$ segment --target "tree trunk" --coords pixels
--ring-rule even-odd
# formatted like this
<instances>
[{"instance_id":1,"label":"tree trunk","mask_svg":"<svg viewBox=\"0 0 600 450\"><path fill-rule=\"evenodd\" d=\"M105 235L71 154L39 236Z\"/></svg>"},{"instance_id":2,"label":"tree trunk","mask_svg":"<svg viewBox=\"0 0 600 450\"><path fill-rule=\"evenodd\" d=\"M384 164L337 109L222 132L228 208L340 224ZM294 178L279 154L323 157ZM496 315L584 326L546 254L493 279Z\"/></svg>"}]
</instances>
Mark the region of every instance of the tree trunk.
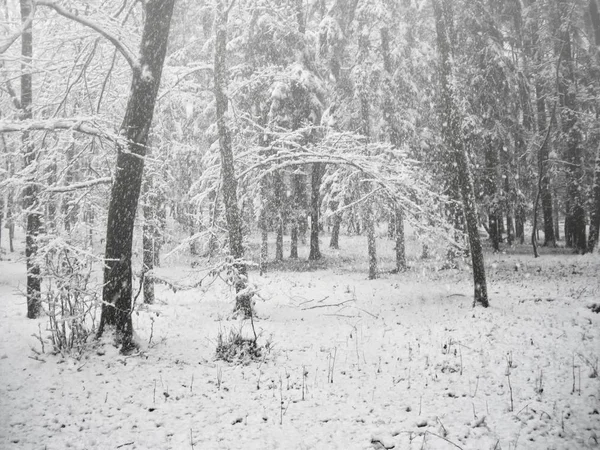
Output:
<instances>
[{"instance_id":1,"label":"tree trunk","mask_svg":"<svg viewBox=\"0 0 600 450\"><path fill-rule=\"evenodd\" d=\"M395 223L396 245L395 249L396 257L396 270L399 272L406 270L407 265L406 262L405 248L404 227L404 222L402 210L399 208L397 208L395 214Z\"/></svg>"},{"instance_id":2,"label":"tree trunk","mask_svg":"<svg viewBox=\"0 0 600 450\"><path fill-rule=\"evenodd\" d=\"M559 58L564 67L558 83L559 97L561 108L561 116L562 130L567 139L565 156L567 176L567 196L568 200L567 217L572 244L578 253L583 253L587 252L586 235L586 228L582 181L583 177L583 160L582 137L577 115L577 94L571 47L570 27L566 27L561 34L561 49ZM570 16L571 7L566 0L559 0L561 17L566 21Z\"/></svg>"},{"instance_id":3,"label":"tree trunk","mask_svg":"<svg viewBox=\"0 0 600 450\"><path fill-rule=\"evenodd\" d=\"M336 202L332 202L332 209L334 213L332 217L333 224L332 229L330 240L329 247L333 249L339 249L339 238L341 223L341 214L335 213L339 207L339 201L334 201Z\"/></svg>"},{"instance_id":4,"label":"tree trunk","mask_svg":"<svg viewBox=\"0 0 600 450\"><path fill-rule=\"evenodd\" d=\"M600 226L600 147L597 148L595 162L592 189L592 204L590 218L590 227L588 245L588 251L593 252L598 241ZM594 31L596 50L596 59L599 60L600 40L600 16L598 8L597 0L589 0L589 14Z\"/></svg>"},{"instance_id":5,"label":"tree trunk","mask_svg":"<svg viewBox=\"0 0 600 450\"><path fill-rule=\"evenodd\" d=\"M275 212L274 210L276 238L275 259L277 261L283 261L283 246L284 224L284 190L285 188L281 173L278 171L274 173L273 184L275 202L274 206Z\"/></svg>"},{"instance_id":6,"label":"tree trunk","mask_svg":"<svg viewBox=\"0 0 600 450\"><path fill-rule=\"evenodd\" d=\"M133 69L131 88L124 119L120 128L121 132L128 140L127 148L118 147L117 162L108 211L102 314L98 334L102 334L106 326L116 326L117 339L122 345L122 352L128 352L134 348L132 319L132 246L135 216L140 193L149 131L151 127L156 99L160 83L167 45L174 0L150 0L145 3L145 20L140 47L139 66Z\"/></svg>"},{"instance_id":7,"label":"tree trunk","mask_svg":"<svg viewBox=\"0 0 600 450\"><path fill-rule=\"evenodd\" d=\"M501 218L499 208L497 178L497 174L499 162L498 151L498 146L496 140L490 137L486 139L485 164L486 162L486 176L484 177L485 193L488 199L488 223L490 238L494 252L498 252L501 232L500 229Z\"/></svg>"},{"instance_id":8,"label":"tree trunk","mask_svg":"<svg viewBox=\"0 0 600 450\"><path fill-rule=\"evenodd\" d=\"M384 65L385 75L385 85L386 93L383 105L383 117L387 125L390 143L396 150L400 147L402 139L401 133L397 125L395 118L395 112L392 94L392 82L393 68L389 42L390 42L389 31L388 27L383 27L380 31L381 51ZM404 241L404 215L402 210L396 206L390 217L390 229L393 229L396 241L396 268L398 272L406 270L405 242Z\"/></svg>"},{"instance_id":9,"label":"tree trunk","mask_svg":"<svg viewBox=\"0 0 600 450\"><path fill-rule=\"evenodd\" d=\"M520 244L524 244L525 239L524 230L524 215L522 211L518 211L515 218L515 234Z\"/></svg>"},{"instance_id":10,"label":"tree trunk","mask_svg":"<svg viewBox=\"0 0 600 450\"><path fill-rule=\"evenodd\" d=\"M556 191L554 191L553 200L553 207L554 215L553 213L554 227L555 237L556 241L560 241L560 228L559 224L560 220L559 197Z\"/></svg>"},{"instance_id":11,"label":"tree trunk","mask_svg":"<svg viewBox=\"0 0 600 450\"><path fill-rule=\"evenodd\" d=\"M2 238L3 220L5 212L5 205L4 196L0 194L0 261L2 258Z\"/></svg>"},{"instance_id":12,"label":"tree trunk","mask_svg":"<svg viewBox=\"0 0 600 450\"><path fill-rule=\"evenodd\" d=\"M545 139L538 152L538 169L540 172L540 195L542 207L544 226L544 246L556 247L556 239L554 234L554 230L552 206L552 196L550 188L550 181L548 173L550 139ZM536 97L538 124L539 133L545 134L547 129L547 122L545 101L540 80L536 80Z\"/></svg>"},{"instance_id":13,"label":"tree trunk","mask_svg":"<svg viewBox=\"0 0 600 450\"><path fill-rule=\"evenodd\" d=\"M378 278L378 264L376 248L376 244L375 221L373 215L373 207L372 202L370 199L366 201L365 210L365 223L367 234L368 251L369 271L368 279L372 280ZM367 183L368 188L371 188L370 183Z\"/></svg>"},{"instance_id":14,"label":"tree trunk","mask_svg":"<svg viewBox=\"0 0 600 450\"><path fill-rule=\"evenodd\" d=\"M156 234L155 229L155 218L154 203L151 199L153 180L149 173L143 185L143 220L144 220L142 232L142 276L144 303L149 304L154 304L154 279L147 274L154 269L155 252L154 247L154 239Z\"/></svg>"},{"instance_id":15,"label":"tree trunk","mask_svg":"<svg viewBox=\"0 0 600 450\"><path fill-rule=\"evenodd\" d=\"M320 190L322 174L322 163L314 163L312 167L311 186L311 213L310 236L310 250L308 259L312 261L320 259L322 255L321 254L319 244L319 221L320 213L319 209L320 203Z\"/></svg>"},{"instance_id":16,"label":"tree trunk","mask_svg":"<svg viewBox=\"0 0 600 450\"><path fill-rule=\"evenodd\" d=\"M447 25L452 23L451 6L450 0L433 0L437 37L438 50L440 58L440 86L443 110L442 125L442 131L445 143L453 152L457 170L462 199L467 231L469 238L473 270L474 288L474 305L479 304L485 307L489 306L482 248L477 225L478 221L472 176L467 154L462 137L462 125L455 99L452 77L453 73L452 52Z\"/></svg>"},{"instance_id":17,"label":"tree trunk","mask_svg":"<svg viewBox=\"0 0 600 450\"><path fill-rule=\"evenodd\" d=\"M152 226L144 222L143 231L143 265L142 270L144 303L153 305L155 296L154 293L154 280L152 275L148 275L154 268L154 241L152 233ZM144 206L144 221L151 220L146 210L147 206Z\"/></svg>"},{"instance_id":18,"label":"tree trunk","mask_svg":"<svg viewBox=\"0 0 600 450\"><path fill-rule=\"evenodd\" d=\"M259 273L262 275L267 272L268 262L268 227L267 206L266 181L264 177L260 180L261 185L260 188L262 201L263 203L260 211L259 222L259 227L261 234L260 258L259 263Z\"/></svg>"},{"instance_id":19,"label":"tree trunk","mask_svg":"<svg viewBox=\"0 0 600 450\"><path fill-rule=\"evenodd\" d=\"M588 251L593 252L598 242L600 226L600 146L597 150L595 160L593 181L592 188L592 205L590 217L590 225L588 245Z\"/></svg>"},{"instance_id":20,"label":"tree trunk","mask_svg":"<svg viewBox=\"0 0 600 450\"><path fill-rule=\"evenodd\" d=\"M292 214L290 258L294 259L298 258L298 240L300 233L301 220L304 215L304 212L306 208L304 175L300 174L292 174L292 190L293 194L292 205L293 209Z\"/></svg>"},{"instance_id":21,"label":"tree trunk","mask_svg":"<svg viewBox=\"0 0 600 450\"><path fill-rule=\"evenodd\" d=\"M27 272L26 288L27 306L27 318L38 318L41 310L41 283L39 263L36 259L38 250L38 237L41 231L41 214L37 210L41 207L38 203L38 189L32 181L26 185L23 194L23 208L26 213L26 247L25 251ZM32 119L32 103L33 99L31 67L33 52L33 35L31 21L22 32L21 95L20 103L22 120ZM26 168L31 165L37 160L37 152L30 138L30 133L26 130L22 135L22 140L24 155L24 164ZM20 0L21 21L25 25L32 12L32 0Z\"/></svg>"},{"instance_id":22,"label":"tree trunk","mask_svg":"<svg viewBox=\"0 0 600 450\"><path fill-rule=\"evenodd\" d=\"M228 99L225 93L227 78L226 74L227 34L227 11L223 0L217 0L215 26L214 81L214 89L216 104L217 127L218 131L221 166L222 188L227 224L229 232L229 251L234 260L234 267L237 271L237 279L235 284L236 294L236 303L233 311L239 311L246 317L252 317L252 295L245 292L247 285L247 267L242 261L244 254L242 224L237 199L237 184L236 180L232 145L230 131L226 121L226 114L228 107Z\"/></svg>"}]
</instances>

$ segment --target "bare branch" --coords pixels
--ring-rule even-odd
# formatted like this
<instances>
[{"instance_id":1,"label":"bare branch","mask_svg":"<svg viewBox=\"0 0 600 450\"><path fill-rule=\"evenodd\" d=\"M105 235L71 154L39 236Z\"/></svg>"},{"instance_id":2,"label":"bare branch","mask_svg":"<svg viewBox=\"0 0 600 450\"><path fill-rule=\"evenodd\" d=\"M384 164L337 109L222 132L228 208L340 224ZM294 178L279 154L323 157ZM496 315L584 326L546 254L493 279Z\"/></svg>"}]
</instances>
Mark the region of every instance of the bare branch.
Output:
<instances>
[{"instance_id":1,"label":"bare branch","mask_svg":"<svg viewBox=\"0 0 600 450\"><path fill-rule=\"evenodd\" d=\"M341 214L344 211L364 202L368 199L373 196L384 188L378 187L357 200L353 202L343 206L330 213L324 215L324 218L329 218L329 217Z\"/></svg>"},{"instance_id":2,"label":"bare branch","mask_svg":"<svg viewBox=\"0 0 600 450\"><path fill-rule=\"evenodd\" d=\"M1 40L0 41L0 54L5 53L12 45L23 33L32 23L34 18L35 8L32 8L31 12L29 16L26 21L22 23L21 29L16 32L12 35Z\"/></svg>"},{"instance_id":3,"label":"bare branch","mask_svg":"<svg viewBox=\"0 0 600 450\"><path fill-rule=\"evenodd\" d=\"M104 138L114 142L122 143L127 140L114 134L109 133L101 129L88 119L48 119L46 120L38 120L16 121L18 122L0 120L0 133L20 132L38 130L50 131L67 130L71 130L98 137Z\"/></svg>"},{"instance_id":4,"label":"bare branch","mask_svg":"<svg viewBox=\"0 0 600 450\"><path fill-rule=\"evenodd\" d=\"M47 188L45 192L54 193L60 193L71 192L76 190L88 188L103 184L108 184L112 183L112 177L104 177L98 179L77 183L72 184L67 186L58 186Z\"/></svg>"},{"instance_id":5,"label":"bare branch","mask_svg":"<svg viewBox=\"0 0 600 450\"><path fill-rule=\"evenodd\" d=\"M36 0L34 4L48 7L56 11L60 15L90 28L97 32L112 43L120 52L133 70L139 70L140 66L138 60L128 48L114 35L109 31L105 29L98 24L86 18L73 13L52 1L46 0Z\"/></svg>"},{"instance_id":6,"label":"bare branch","mask_svg":"<svg viewBox=\"0 0 600 450\"><path fill-rule=\"evenodd\" d=\"M182 75L177 75L177 81L171 86L162 93L158 98L159 101L166 95L170 93L175 87L187 77L198 72L203 71L208 71L213 72L213 65L204 64L202 65L191 69Z\"/></svg>"}]
</instances>

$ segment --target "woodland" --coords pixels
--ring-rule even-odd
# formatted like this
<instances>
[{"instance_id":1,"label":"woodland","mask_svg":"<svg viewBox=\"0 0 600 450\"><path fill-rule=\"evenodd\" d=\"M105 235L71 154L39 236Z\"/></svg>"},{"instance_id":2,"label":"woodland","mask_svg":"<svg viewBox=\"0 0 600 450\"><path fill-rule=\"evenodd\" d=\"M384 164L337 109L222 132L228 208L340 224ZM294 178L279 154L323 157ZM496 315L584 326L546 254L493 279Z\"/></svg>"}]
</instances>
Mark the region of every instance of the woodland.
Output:
<instances>
[{"instance_id":1,"label":"woodland","mask_svg":"<svg viewBox=\"0 0 600 450\"><path fill-rule=\"evenodd\" d=\"M20 323L33 337L31 364L68 361L75 380L88 362L93 368L147 358L173 358L168 339L157 343L158 333L193 328L189 300L210 305L200 321L214 335L203 363L217 370L214 395L223 399L223 370L243 384L250 369L260 391L262 371L273 370L270 388L280 401L273 414L280 425L299 399L284 401L285 391L317 396L320 382L309 383L304 359L292 363L300 378L282 374L264 330L276 333L281 306L272 297L287 296L290 305L308 314L327 311L337 319L396 320L399 291L415 324L425 322L397 339L408 339L408 374L390 376L391 390L401 381L411 387L411 370L431 367L424 339L436 335L446 360L435 366L445 374L463 375L474 340L483 347L473 358L483 371L490 361L502 364L500 390L511 399L496 415L475 413L478 387L469 378L467 397L475 400L467 429L453 434L437 415L414 422L415 431L392 430L303 444L299 435L289 448L590 448L598 445L598 354L592 343L598 341L598 239L600 224L600 11L596 0L0 0L0 264L0 302L6 302L3 318L11 323L0 347L0 358L11 361ZM513 401L513 348L502 343L499 357L482 349L493 333L480 327L503 328L502 317L509 313L515 330L535 344L516 308L538 308L541 301L551 311L537 320L548 367L561 360L554 382L569 384L568 396L581 395L579 428L565 431L564 397L558 394L552 411L531 410L541 425L533 429L529 447L502 424L524 420ZM372 366L378 375L400 363L391 360L382 372L382 350L391 340L384 330L379 348L366 337L378 326L355 323L346 337L315 334L306 345L326 355L326 383ZM125 439L134 448L212 448L188 426L176 443L169 434L161 444ZM335 368L339 344L323 349L324 340L355 339L347 369ZM535 384L531 398L542 399L544 377L529 349L532 374L519 381ZM551 352L551 321L570 339L559 357ZM294 339L305 339L294 320L308 321L316 328L324 316L301 316L288 323ZM0 430L15 445L27 438L10 438L23 423L11 420ZM439 313L445 332L421 335ZM154 406L159 376L165 404L173 401L161 375L154 375ZM272 448L256 436L244 448ZM115 448L101 444L89 441L82 448ZM422 377L425 391L438 374ZM447 337L456 327L471 335ZM265 408L260 424L274 421ZM250 419L236 414L232 426ZM232 441L214 448L239 448ZM9 384L6 396L21 389ZM344 315L349 304L357 315ZM576 327L583 329L579 348Z\"/></svg>"}]
</instances>

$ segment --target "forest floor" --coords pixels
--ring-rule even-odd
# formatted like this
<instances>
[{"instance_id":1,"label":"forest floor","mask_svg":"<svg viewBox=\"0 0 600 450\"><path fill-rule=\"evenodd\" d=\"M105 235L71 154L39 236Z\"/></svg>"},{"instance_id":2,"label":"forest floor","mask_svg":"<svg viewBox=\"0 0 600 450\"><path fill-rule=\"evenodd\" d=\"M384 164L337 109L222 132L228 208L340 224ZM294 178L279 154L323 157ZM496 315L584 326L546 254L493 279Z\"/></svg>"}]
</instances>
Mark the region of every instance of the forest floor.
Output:
<instances>
[{"instance_id":1,"label":"forest floor","mask_svg":"<svg viewBox=\"0 0 600 450\"><path fill-rule=\"evenodd\" d=\"M323 238L324 261L312 265L303 261L274 264L266 275L250 274L260 293L254 325L264 354L256 361L232 365L214 358L218 334L241 330L245 336L253 336L252 323L231 317L232 292L219 281L201 289L173 291L158 284L156 304L137 308L133 323L143 350L127 357L107 342L98 343L79 359L50 354L48 341L42 354L37 334L46 337L47 317L32 321L25 318L23 257L4 255L0 265L0 449L382 449L561 449L600 448L600 314L593 313L588 306L600 300L600 255L580 256L544 249L540 258L534 259L528 247L517 247L486 256L490 308L471 307L473 290L469 267L441 271L439 259L419 260L417 242L409 242L410 270L394 275L392 241L379 239L381 277L368 281L364 238L342 236L340 252L328 249ZM160 275L189 283L206 273L181 259L165 260Z\"/></svg>"}]
</instances>

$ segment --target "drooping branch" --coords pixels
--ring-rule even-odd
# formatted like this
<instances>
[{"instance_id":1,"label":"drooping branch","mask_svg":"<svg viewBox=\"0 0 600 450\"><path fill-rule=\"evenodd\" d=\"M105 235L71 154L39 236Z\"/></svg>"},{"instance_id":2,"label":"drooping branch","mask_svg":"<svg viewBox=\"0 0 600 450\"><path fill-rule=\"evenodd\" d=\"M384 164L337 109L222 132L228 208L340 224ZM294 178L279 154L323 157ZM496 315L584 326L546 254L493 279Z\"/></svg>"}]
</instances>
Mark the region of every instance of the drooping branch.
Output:
<instances>
[{"instance_id":1,"label":"drooping branch","mask_svg":"<svg viewBox=\"0 0 600 450\"><path fill-rule=\"evenodd\" d=\"M76 14L55 3L54 1L44 0L36 0L33 5L45 6L51 8L60 15L92 29L97 32L112 43L119 51L133 70L140 70L140 63L133 53L127 48L125 44L118 39L114 34L104 28L99 24L82 16Z\"/></svg>"},{"instance_id":2,"label":"drooping branch","mask_svg":"<svg viewBox=\"0 0 600 450\"><path fill-rule=\"evenodd\" d=\"M116 143L127 143L124 138L105 131L95 125L92 121L84 119L47 119L43 120L30 120L14 122L12 121L4 121L0 120L0 133L21 132L41 130L47 131L72 130L93 136L103 138Z\"/></svg>"}]
</instances>

